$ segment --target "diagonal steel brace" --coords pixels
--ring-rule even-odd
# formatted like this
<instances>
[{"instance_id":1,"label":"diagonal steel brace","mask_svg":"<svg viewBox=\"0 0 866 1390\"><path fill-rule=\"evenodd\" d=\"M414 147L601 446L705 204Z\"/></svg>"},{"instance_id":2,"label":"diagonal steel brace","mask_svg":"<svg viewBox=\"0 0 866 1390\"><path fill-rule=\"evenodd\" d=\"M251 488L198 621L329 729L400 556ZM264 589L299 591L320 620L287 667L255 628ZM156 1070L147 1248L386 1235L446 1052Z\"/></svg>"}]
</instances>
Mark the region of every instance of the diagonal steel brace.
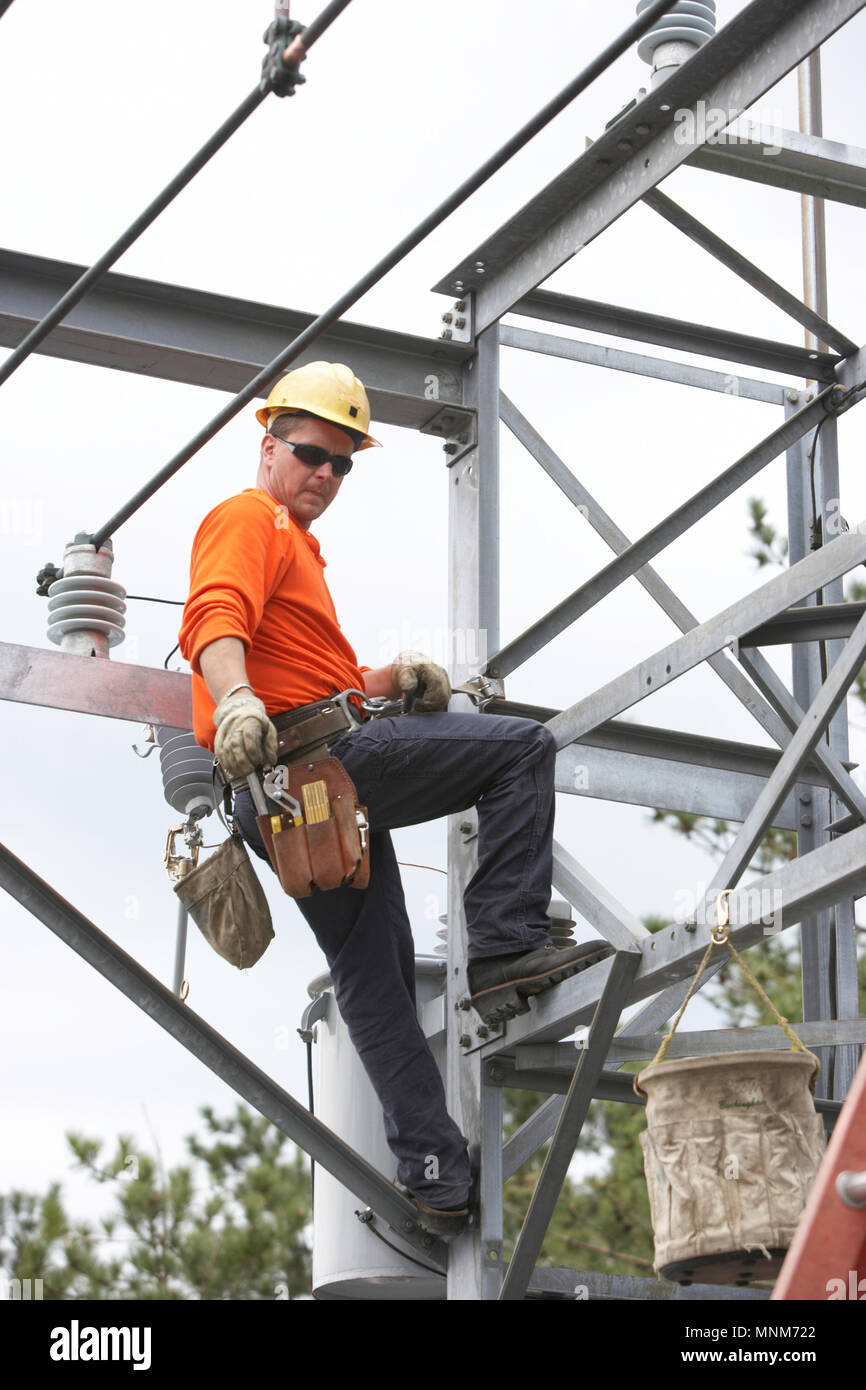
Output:
<instances>
[{"instance_id":1,"label":"diagonal steel brace","mask_svg":"<svg viewBox=\"0 0 866 1390\"><path fill-rule=\"evenodd\" d=\"M421 1250L435 1263L446 1266L445 1244L419 1229L416 1210L386 1178L178 998L5 847L0 844L0 886L215 1073L398 1232L403 1240Z\"/></svg>"},{"instance_id":2,"label":"diagonal steel brace","mask_svg":"<svg viewBox=\"0 0 866 1390\"><path fill-rule=\"evenodd\" d=\"M551 1219L609 1047L630 988L642 959L640 951L620 951L615 956L593 1018L586 1049L581 1052L553 1140L523 1224L501 1289L500 1301L522 1301L532 1275L536 1259Z\"/></svg>"}]
</instances>

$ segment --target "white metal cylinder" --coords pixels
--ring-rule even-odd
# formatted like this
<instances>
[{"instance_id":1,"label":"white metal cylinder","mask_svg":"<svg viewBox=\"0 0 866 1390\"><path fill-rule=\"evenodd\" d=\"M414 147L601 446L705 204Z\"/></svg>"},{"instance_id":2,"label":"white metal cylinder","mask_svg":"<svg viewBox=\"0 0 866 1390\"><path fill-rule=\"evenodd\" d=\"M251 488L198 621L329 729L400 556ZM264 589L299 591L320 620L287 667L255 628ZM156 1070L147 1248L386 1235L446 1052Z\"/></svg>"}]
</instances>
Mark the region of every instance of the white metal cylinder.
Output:
<instances>
[{"instance_id":1,"label":"white metal cylinder","mask_svg":"<svg viewBox=\"0 0 866 1390\"><path fill-rule=\"evenodd\" d=\"M402 1245L410 1259L391 1249L355 1213L363 1209L363 1203L319 1166L315 1170L313 1297L323 1300L438 1300L446 1298L445 1278L437 1271L425 1272L423 1253ZM326 1016L315 1024L319 1075L314 1107L318 1118L389 1179L396 1177L396 1160L386 1142L381 1107L337 1009L329 975L320 976L308 986L312 999L328 992ZM431 957L416 957L416 992L418 1015L430 1038L432 1051L441 1070L444 1066L444 1010L445 962ZM398 1235L384 1226L380 1233L394 1245L401 1245ZM435 1036L441 1010L442 1030Z\"/></svg>"}]
</instances>

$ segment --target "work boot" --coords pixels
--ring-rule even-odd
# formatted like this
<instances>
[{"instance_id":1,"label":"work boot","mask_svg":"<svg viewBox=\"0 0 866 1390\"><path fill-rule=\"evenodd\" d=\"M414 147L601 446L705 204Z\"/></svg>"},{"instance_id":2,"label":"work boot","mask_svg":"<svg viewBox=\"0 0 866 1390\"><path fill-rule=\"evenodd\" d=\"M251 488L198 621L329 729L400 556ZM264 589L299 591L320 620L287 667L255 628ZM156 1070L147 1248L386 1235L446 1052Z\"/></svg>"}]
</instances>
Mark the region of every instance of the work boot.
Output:
<instances>
[{"instance_id":1,"label":"work boot","mask_svg":"<svg viewBox=\"0 0 866 1390\"><path fill-rule=\"evenodd\" d=\"M612 946L602 941L593 941L563 948L550 945L528 953L483 957L468 966L468 975L471 1003L486 1024L499 1024L529 1010L528 998L601 961L614 953Z\"/></svg>"},{"instance_id":2,"label":"work boot","mask_svg":"<svg viewBox=\"0 0 866 1390\"><path fill-rule=\"evenodd\" d=\"M395 1179L394 1185L412 1204L417 1209L419 1226L424 1230L445 1240L451 1239L462 1233L469 1220L472 1201L472 1192L465 1208L452 1210L431 1207Z\"/></svg>"}]
</instances>

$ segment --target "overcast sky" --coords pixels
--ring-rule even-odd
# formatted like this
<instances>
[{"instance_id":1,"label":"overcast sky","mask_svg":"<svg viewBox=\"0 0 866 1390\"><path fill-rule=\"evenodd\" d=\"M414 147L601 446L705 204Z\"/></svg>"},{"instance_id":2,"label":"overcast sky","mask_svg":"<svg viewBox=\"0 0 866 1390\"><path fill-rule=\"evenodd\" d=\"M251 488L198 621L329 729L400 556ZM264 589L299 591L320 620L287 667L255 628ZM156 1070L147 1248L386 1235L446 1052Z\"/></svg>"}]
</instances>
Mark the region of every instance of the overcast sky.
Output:
<instances>
[{"instance_id":1,"label":"overcast sky","mask_svg":"<svg viewBox=\"0 0 866 1390\"><path fill-rule=\"evenodd\" d=\"M397 0L356 0L310 55L306 84L291 101L271 97L118 266L125 273L317 313L328 305L634 18L633 0L589 6L566 0L481 0L412 6ZM0 242L10 249L83 264L94 260L257 83L269 7L216 1L206 6L17 0L0 23L3 218ZM28 914L4 897L0 911L5 966L0 1014L6 1060L0 1191L63 1179L77 1210L102 1210L70 1175L63 1135L69 1128L112 1140L121 1131L177 1162L203 1103L229 1111L235 1095ZM142 728L122 722L4 702L2 841L159 978L171 984L177 906L161 861L167 828L178 820L163 798L157 756L141 762L131 749ZM81 530L93 531L225 403L224 394L35 356L2 388L4 641L46 648L47 603L34 595L36 571ZM629 536L637 537L782 422L776 407L505 350L501 384ZM317 529L341 623L364 665L389 661L395 629L419 646L443 640L447 622L447 468L434 440L373 423L384 449L365 453ZM568 164L648 79L649 69L631 52L352 311L352 320L437 337L448 302L428 288ZM800 328L640 205L550 279L548 288L800 344ZM189 1005L298 1097L305 1096L303 1049L294 1032L322 960L301 916L267 879L278 936L254 971L238 975L189 927ZM502 639L511 638L609 560L610 553L505 430L502 437ZM203 515L221 499L254 483L260 431L249 408L115 535L115 578L132 594L184 599L192 537ZM556 836L636 914L665 913L712 874L711 860L656 826L645 809L559 797ZM672 624L632 580L511 677L509 697L566 706L673 639ZM784 526L785 471L783 458L662 555L655 567L703 621L763 581L747 553L747 497L761 494ZM664 188L796 294L802 291L799 197L684 168ZM638 721L765 744L764 735L710 671L696 671L630 713ZM430 952L446 894L444 829L441 823L396 835L403 874L419 952ZM866 146L862 85L865 20L862 14L824 48L825 134ZM829 206L830 319L859 343L866 320L860 211ZM176 640L180 609L130 601L126 639L110 660L160 667ZM854 411L840 422L843 510L852 524L866 516L862 419ZM796 80L789 76L750 113L764 124L797 128ZM743 6L722 0L718 17L725 23ZM209 844L224 837L213 816L205 825Z\"/></svg>"}]
</instances>

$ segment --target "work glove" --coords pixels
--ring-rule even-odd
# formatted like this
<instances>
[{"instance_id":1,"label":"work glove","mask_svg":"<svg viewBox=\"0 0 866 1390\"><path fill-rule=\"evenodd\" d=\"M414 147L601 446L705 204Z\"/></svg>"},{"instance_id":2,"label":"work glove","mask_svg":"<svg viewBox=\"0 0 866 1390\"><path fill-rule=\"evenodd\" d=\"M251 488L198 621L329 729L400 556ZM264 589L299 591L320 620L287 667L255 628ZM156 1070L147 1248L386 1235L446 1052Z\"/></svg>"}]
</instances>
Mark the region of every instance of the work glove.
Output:
<instances>
[{"instance_id":1,"label":"work glove","mask_svg":"<svg viewBox=\"0 0 866 1390\"><path fill-rule=\"evenodd\" d=\"M398 655L392 665L397 686L411 701L412 712L432 712L446 710L452 693L448 673L421 653L405 650Z\"/></svg>"},{"instance_id":2,"label":"work glove","mask_svg":"<svg viewBox=\"0 0 866 1390\"><path fill-rule=\"evenodd\" d=\"M215 754L226 774L231 778L244 777L265 765L272 766L277 761L278 736L261 700L248 690L241 690L224 697L214 710L213 720L217 730L214 747Z\"/></svg>"}]
</instances>

